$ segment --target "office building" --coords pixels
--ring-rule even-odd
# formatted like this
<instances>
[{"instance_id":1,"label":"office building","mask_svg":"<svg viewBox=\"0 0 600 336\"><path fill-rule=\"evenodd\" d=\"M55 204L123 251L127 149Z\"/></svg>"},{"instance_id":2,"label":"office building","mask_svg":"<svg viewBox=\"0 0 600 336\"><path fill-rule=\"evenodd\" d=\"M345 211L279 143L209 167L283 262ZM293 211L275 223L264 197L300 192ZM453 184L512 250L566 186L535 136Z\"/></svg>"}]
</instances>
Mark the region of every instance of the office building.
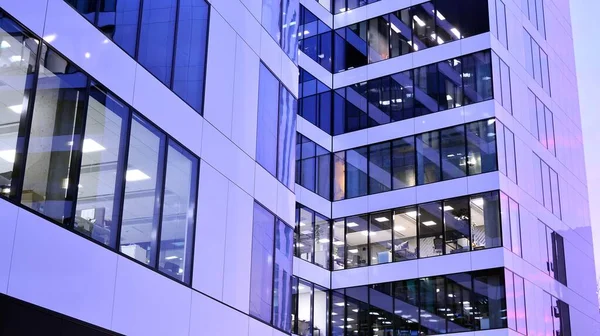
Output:
<instances>
[{"instance_id":1,"label":"office building","mask_svg":"<svg viewBox=\"0 0 600 336\"><path fill-rule=\"evenodd\" d=\"M278 0L0 0L0 333L8 335L290 335L339 336L360 335L597 335L600 326L568 0Z\"/></svg>"}]
</instances>

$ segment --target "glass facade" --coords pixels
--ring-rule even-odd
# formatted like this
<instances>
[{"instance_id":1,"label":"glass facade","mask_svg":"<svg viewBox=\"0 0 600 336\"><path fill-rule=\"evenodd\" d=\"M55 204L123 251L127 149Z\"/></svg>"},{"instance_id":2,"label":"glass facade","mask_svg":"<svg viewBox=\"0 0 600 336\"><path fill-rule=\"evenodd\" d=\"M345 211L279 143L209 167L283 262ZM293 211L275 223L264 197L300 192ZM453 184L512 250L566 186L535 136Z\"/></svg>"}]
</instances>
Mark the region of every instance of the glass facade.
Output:
<instances>
[{"instance_id":1,"label":"glass facade","mask_svg":"<svg viewBox=\"0 0 600 336\"><path fill-rule=\"evenodd\" d=\"M294 229L286 224L258 203L254 203L251 255L251 265L250 292L249 311L250 315L288 333L291 329L292 289L292 264L294 252Z\"/></svg>"},{"instance_id":2,"label":"glass facade","mask_svg":"<svg viewBox=\"0 0 600 336\"><path fill-rule=\"evenodd\" d=\"M371 80L332 90L305 71L301 71L299 91L299 115L331 135L337 135L403 120L493 99L493 90L491 52L487 50L455 58Z\"/></svg>"},{"instance_id":3,"label":"glass facade","mask_svg":"<svg viewBox=\"0 0 600 336\"><path fill-rule=\"evenodd\" d=\"M202 113L208 34L209 4L203 0L114 0L110 1L64 0L69 4L157 78L174 92L197 112Z\"/></svg>"},{"instance_id":4,"label":"glass facade","mask_svg":"<svg viewBox=\"0 0 600 336\"><path fill-rule=\"evenodd\" d=\"M505 287L504 269L489 269L479 271L413 279L347 288L327 290L302 279L294 278L293 332L298 335L321 335L325 336L360 335L386 336L391 335L428 335L507 328L507 282Z\"/></svg>"},{"instance_id":5,"label":"glass facade","mask_svg":"<svg viewBox=\"0 0 600 336\"><path fill-rule=\"evenodd\" d=\"M296 100L293 96L277 79L262 62L260 66L258 101L258 115L256 153L256 161L272 175L293 191L294 186L296 153L296 123L297 107Z\"/></svg>"},{"instance_id":6,"label":"glass facade","mask_svg":"<svg viewBox=\"0 0 600 336\"><path fill-rule=\"evenodd\" d=\"M336 270L388 263L485 249L503 246L502 240L500 196L498 190L483 193L381 211L331 220L302 205L297 204L296 211L295 256L327 269ZM510 244L510 237L505 244Z\"/></svg>"},{"instance_id":7,"label":"glass facade","mask_svg":"<svg viewBox=\"0 0 600 336\"><path fill-rule=\"evenodd\" d=\"M0 81L10 84L10 90L4 90L0 98L4 106L0 122L9 132L3 133L0 149L2 196L31 209L43 217L160 272L178 281L189 284L191 280L192 251L195 221L199 159L137 113L109 91L51 48L23 30L9 18L2 16L0 20L0 31L3 46L0 61L11 65L2 67ZM40 55L38 65L35 55Z\"/></svg>"},{"instance_id":8,"label":"glass facade","mask_svg":"<svg viewBox=\"0 0 600 336\"><path fill-rule=\"evenodd\" d=\"M418 185L422 185L461 177L496 171L497 165L495 119L489 119L436 131L433 131L391 141L333 153L333 200L335 201Z\"/></svg>"}]
</instances>

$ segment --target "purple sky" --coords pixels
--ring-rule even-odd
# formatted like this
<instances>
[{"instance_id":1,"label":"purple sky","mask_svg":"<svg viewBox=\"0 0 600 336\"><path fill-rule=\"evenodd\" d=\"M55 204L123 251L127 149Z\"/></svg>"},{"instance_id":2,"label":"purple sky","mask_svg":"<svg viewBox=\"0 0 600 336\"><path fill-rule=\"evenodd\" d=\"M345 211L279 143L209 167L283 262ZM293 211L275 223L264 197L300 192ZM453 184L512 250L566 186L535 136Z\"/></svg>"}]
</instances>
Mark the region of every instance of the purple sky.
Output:
<instances>
[{"instance_id":1,"label":"purple sky","mask_svg":"<svg viewBox=\"0 0 600 336\"><path fill-rule=\"evenodd\" d=\"M600 224L600 178L600 151L597 146L600 142L600 131L598 127L600 123L600 115L597 102L600 91L600 63L599 59L600 51L600 40L598 36L599 29L597 28L598 18L597 14L600 13L600 1L594 0L571 0L571 15L574 40L581 114L585 147L585 156L592 227L593 227L596 266L597 273L600 273Z\"/></svg>"}]
</instances>

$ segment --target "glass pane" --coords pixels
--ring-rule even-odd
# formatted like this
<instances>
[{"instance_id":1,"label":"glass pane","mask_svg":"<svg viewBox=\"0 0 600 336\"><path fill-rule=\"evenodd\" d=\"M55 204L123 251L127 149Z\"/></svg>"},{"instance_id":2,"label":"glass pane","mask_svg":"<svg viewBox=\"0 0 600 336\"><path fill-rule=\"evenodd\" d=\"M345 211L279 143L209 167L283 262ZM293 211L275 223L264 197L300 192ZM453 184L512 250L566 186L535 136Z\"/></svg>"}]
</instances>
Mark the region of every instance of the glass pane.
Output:
<instances>
[{"instance_id":1,"label":"glass pane","mask_svg":"<svg viewBox=\"0 0 600 336\"><path fill-rule=\"evenodd\" d=\"M462 67L461 59L451 59L437 63L439 76L438 77L438 86L439 92L438 96L439 104L439 110L444 110L462 106L463 104Z\"/></svg>"},{"instance_id":2,"label":"glass pane","mask_svg":"<svg viewBox=\"0 0 600 336\"><path fill-rule=\"evenodd\" d=\"M6 17L0 11L0 39L2 48L0 55L0 80L3 84L0 90L0 127L2 131L0 135L0 193L4 196L8 196L11 191L13 176L13 168L16 154L18 133L20 121L26 114L29 97L32 93L37 52L39 41L21 29L14 21Z\"/></svg>"},{"instance_id":3,"label":"glass pane","mask_svg":"<svg viewBox=\"0 0 600 336\"><path fill-rule=\"evenodd\" d=\"M135 51L139 18L139 11L140 1L116 0L114 1L101 1L98 17L97 27L103 32L132 57L135 57Z\"/></svg>"},{"instance_id":4,"label":"glass pane","mask_svg":"<svg viewBox=\"0 0 600 336\"><path fill-rule=\"evenodd\" d=\"M298 22L299 0L283 0L283 18L281 48L295 64L297 63L298 27Z\"/></svg>"},{"instance_id":5,"label":"glass pane","mask_svg":"<svg viewBox=\"0 0 600 336\"><path fill-rule=\"evenodd\" d=\"M470 201L471 236L471 243L474 250L501 246L501 229L499 209L499 199L497 191L471 196Z\"/></svg>"},{"instance_id":6,"label":"glass pane","mask_svg":"<svg viewBox=\"0 0 600 336\"><path fill-rule=\"evenodd\" d=\"M468 157L467 161L468 167L468 174L472 175L489 172L497 170L496 142L495 123L495 119L490 119L471 123L466 125L466 130Z\"/></svg>"},{"instance_id":7,"label":"glass pane","mask_svg":"<svg viewBox=\"0 0 600 336\"><path fill-rule=\"evenodd\" d=\"M474 322L476 330L507 328L507 320L506 290L504 284L504 278L500 270L496 270L477 271L473 273L473 299L470 305L472 308L471 312L475 315Z\"/></svg>"},{"instance_id":8,"label":"glass pane","mask_svg":"<svg viewBox=\"0 0 600 336\"><path fill-rule=\"evenodd\" d=\"M370 317L370 323L373 336L385 336L392 335L394 331L393 321L394 319L394 313L392 291L392 283L387 283L371 285L369 289L369 295L370 309L369 313Z\"/></svg>"},{"instance_id":9,"label":"glass pane","mask_svg":"<svg viewBox=\"0 0 600 336\"><path fill-rule=\"evenodd\" d=\"M394 210L393 218L394 242L394 261L398 261L416 259L417 257L417 226L416 222L417 214L416 206Z\"/></svg>"},{"instance_id":10,"label":"glass pane","mask_svg":"<svg viewBox=\"0 0 600 336\"><path fill-rule=\"evenodd\" d=\"M44 44L44 63L39 66L38 82L34 107L24 178L23 190L21 200L22 204L55 220L62 223L70 219L73 199L67 194L68 183L72 180L71 163L73 152L81 149L81 126L87 79L86 75L81 72L65 59L54 52L46 49ZM7 154L5 158L12 159L12 155Z\"/></svg>"},{"instance_id":11,"label":"glass pane","mask_svg":"<svg viewBox=\"0 0 600 336\"><path fill-rule=\"evenodd\" d=\"M346 153L346 196L348 198L367 195L367 167L368 147L362 147L360 148L347 150Z\"/></svg>"},{"instance_id":12,"label":"glass pane","mask_svg":"<svg viewBox=\"0 0 600 336\"><path fill-rule=\"evenodd\" d=\"M345 261L345 220L342 219L334 221L333 226L333 231L332 254L333 270L344 269Z\"/></svg>"},{"instance_id":13,"label":"glass pane","mask_svg":"<svg viewBox=\"0 0 600 336\"><path fill-rule=\"evenodd\" d=\"M316 264L326 269L329 269L330 252L330 224L329 220L319 214L315 214L315 264Z\"/></svg>"},{"instance_id":14,"label":"glass pane","mask_svg":"<svg viewBox=\"0 0 600 336\"><path fill-rule=\"evenodd\" d=\"M492 68L491 53L488 51L476 53L462 57L462 64L464 92L465 105L467 104L479 102L493 98ZM499 77L496 81L500 81Z\"/></svg>"},{"instance_id":15,"label":"glass pane","mask_svg":"<svg viewBox=\"0 0 600 336\"><path fill-rule=\"evenodd\" d=\"M333 163L334 165L333 170L333 174L334 180L332 181L333 187L333 201L345 199L346 183L346 172L345 155L345 151L340 152L334 153L333 158Z\"/></svg>"},{"instance_id":16,"label":"glass pane","mask_svg":"<svg viewBox=\"0 0 600 336\"><path fill-rule=\"evenodd\" d=\"M408 335L418 335L419 325L419 310L418 306L419 292L418 288L419 280L406 280L395 282L393 287L394 303L394 311L396 315L395 326L399 336Z\"/></svg>"},{"instance_id":17,"label":"glass pane","mask_svg":"<svg viewBox=\"0 0 600 336\"><path fill-rule=\"evenodd\" d=\"M445 236L445 253L448 254L466 252L470 250L470 220L469 197L462 197L443 201L443 205Z\"/></svg>"},{"instance_id":18,"label":"glass pane","mask_svg":"<svg viewBox=\"0 0 600 336\"><path fill-rule=\"evenodd\" d=\"M470 274L463 273L459 273L446 276L446 289L447 293L446 302L446 316L448 320L447 332L465 332L474 329L474 320L479 318L479 316L474 316L471 304L472 299L471 295L472 289L472 279Z\"/></svg>"},{"instance_id":19,"label":"glass pane","mask_svg":"<svg viewBox=\"0 0 600 336\"><path fill-rule=\"evenodd\" d=\"M375 213L370 215L370 225L369 229L370 245L371 265L392 262L392 225L393 225L391 212L387 212Z\"/></svg>"},{"instance_id":20,"label":"glass pane","mask_svg":"<svg viewBox=\"0 0 600 336\"><path fill-rule=\"evenodd\" d=\"M369 63L373 63L390 58L389 49L389 45L390 27L387 21L387 16L382 16L380 17L370 19L368 23L368 44L369 48L368 51Z\"/></svg>"},{"instance_id":21,"label":"glass pane","mask_svg":"<svg viewBox=\"0 0 600 336\"><path fill-rule=\"evenodd\" d=\"M195 209L197 188L198 160L176 144L170 140L167 157L166 178L163 205L163 212L161 225L159 267L160 271L181 281L189 283L191 276L191 266L195 219Z\"/></svg>"},{"instance_id":22,"label":"glass pane","mask_svg":"<svg viewBox=\"0 0 600 336\"><path fill-rule=\"evenodd\" d=\"M444 278L440 276L440 277L419 278L419 287L420 297L419 304L421 320L420 319L421 329L421 334L429 335L446 333L445 304L445 283Z\"/></svg>"},{"instance_id":23,"label":"glass pane","mask_svg":"<svg viewBox=\"0 0 600 336\"><path fill-rule=\"evenodd\" d=\"M415 162L416 158L414 142L415 138L411 136L397 140L392 141L392 173L393 171L392 187L394 190L408 187L415 186L416 182L416 164Z\"/></svg>"},{"instance_id":24,"label":"glass pane","mask_svg":"<svg viewBox=\"0 0 600 336\"><path fill-rule=\"evenodd\" d=\"M424 49L428 47L437 45L435 30L434 13L435 11L431 2L427 2L422 4L411 7L411 17L413 18L412 23L413 37L414 49L415 51Z\"/></svg>"},{"instance_id":25,"label":"glass pane","mask_svg":"<svg viewBox=\"0 0 600 336\"><path fill-rule=\"evenodd\" d=\"M312 311L312 298L313 294L312 285L306 281L300 280L298 288L298 302L299 306L298 313L298 324L297 328L298 330L297 335L306 335L308 336L313 335L312 330L313 326L311 313Z\"/></svg>"},{"instance_id":26,"label":"glass pane","mask_svg":"<svg viewBox=\"0 0 600 336\"><path fill-rule=\"evenodd\" d=\"M504 136L505 142L505 150L507 170L507 175L513 182L517 182L516 158L514 138L514 134L507 128L503 126L505 134ZM501 144L500 140L496 140L498 144L502 145Z\"/></svg>"},{"instance_id":27,"label":"glass pane","mask_svg":"<svg viewBox=\"0 0 600 336\"><path fill-rule=\"evenodd\" d=\"M390 142L384 142L386 143L377 144L369 146L369 194L374 194L391 190L391 163Z\"/></svg>"},{"instance_id":28,"label":"glass pane","mask_svg":"<svg viewBox=\"0 0 600 336\"><path fill-rule=\"evenodd\" d=\"M421 204L418 209L419 229L418 233L419 239L419 258L434 256L443 254L444 245L443 238L442 211L442 202L430 202L432 203Z\"/></svg>"},{"instance_id":29,"label":"glass pane","mask_svg":"<svg viewBox=\"0 0 600 336\"><path fill-rule=\"evenodd\" d=\"M273 284L274 288L273 295L273 316L272 324L278 328L289 332L291 329L291 284L293 253L293 229L282 221L278 219L275 235L275 254L274 277Z\"/></svg>"},{"instance_id":30,"label":"glass pane","mask_svg":"<svg viewBox=\"0 0 600 336\"><path fill-rule=\"evenodd\" d=\"M296 100L291 93L281 86L279 101L279 114L278 135L277 176L278 180L288 187L292 191L294 187L295 165L295 153L294 148L296 141L296 121L297 107Z\"/></svg>"},{"instance_id":31,"label":"glass pane","mask_svg":"<svg viewBox=\"0 0 600 336\"><path fill-rule=\"evenodd\" d=\"M371 330L368 323L370 315L369 313L368 296L368 290L367 286L363 286L359 287L346 288L347 304L347 308L346 315L347 313L346 326L347 334L350 334L351 329L353 334L362 335L370 335Z\"/></svg>"},{"instance_id":32,"label":"glass pane","mask_svg":"<svg viewBox=\"0 0 600 336\"><path fill-rule=\"evenodd\" d=\"M317 145L317 155L316 159L317 163L316 189L316 193L329 201L331 198L330 194L331 176L331 171L330 167L331 163L331 155L328 151L321 147Z\"/></svg>"},{"instance_id":33,"label":"glass pane","mask_svg":"<svg viewBox=\"0 0 600 336\"><path fill-rule=\"evenodd\" d=\"M253 221L251 263L250 296L249 311L250 315L268 323L271 323L271 314L273 287L273 250L275 217L263 207L255 203L254 208Z\"/></svg>"},{"instance_id":34,"label":"glass pane","mask_svg":"<svg viewBox=\"0 0 600 336\"><path fill-rule=\"evenodd\" d=\"M441 130L441 158L443 180L446 180L466 176L466 158L465 129L463 125Z\"/></svg>"},{"instance_id":35,"label":"glass pane","mask_svg":"<svg viewBox=\"0 0 600 336\"><path fill-rule=\"evenodd\" d=\"M328 336L329 307L329 298L328 289L314 285L314 294L313 317L314 323L313 330L314 328L313 335L316 336Z\"/></svg>"},{"instance_id":36,"label":"glass pane","mask_svg":"<svg viewBox=\"0 0 600 336\"><path fill-rule=\"evenodd\" d=\"M521 246L521 234L520 221L519 208L519 204L510 198L509 199L509 210L510 222L511 230L510 228L511 236L511 241L512 251L517 255L521 256L522 247Z\"/></svg>"},{"instance_id":37,"label":"glass pane","mask_svg":"<svg viewBox=\"0 0 600 336\"><path fill-rule=\"evenodd\" d=\"M343 336L345 328L345 308L346 304L345 301L345 297L343 294L344 289L341 289L342 294L337 291L332 291L331 298L332 303L331 320L331 336ZM327 336L327 334L323 334L322 336Z\"/></svg>"},{"instance_id":38,"label":"glass pane","mask_svg":"<svg viewBox=\"0 0 600 336\"><path fill-rule=\"evenodd\" d=\"M408 8L389 14L389 20L391 29L390 34L390 41L391 57L394 57L406 54L412 51L412 27L409 9Z\"/></svg>"},{"instance_id":39,"label":"glass pane","mask_svg":"<svg viewBox=\"0 0 600 336\"><path fill-rule=\"evenodd\" d=\"M135 115L132 121L126 176L126 181L120 242L120 251L128 256L153 267L156 263L156 241L160 210L161 199L160 199L164 169L163 164L165 152L165 136Z\"/></svg>"},{"instance_id":40,"label":"glass pane","mask_svg":"<svg viewBox=\"0 0 600 336\"><path fill-rule=\"evenodd\" d=\"M506 314L508 327L516 331L516 313L515 300L514 281L514 277L512 272L507 269L504 269L504 275L506 292Z\"/></svg>"},{"instance_id":41,"label":"glass pane","mask_svg":"<svg viewBox=\"0 0 600 336\"><path fill-rule=\"evenodd\" d=\"M420 185L440 181L440 143L439 132L433 131L434 132L424 133L416 136L417 166L417 184Z\"/></svg>"},{"instance_id":42,"label":"glass pane","mask_svg":"<svg viewBox=\"0 0 600 336\"><path fill-rule=\"evenodd\" d=\"M438 100L438 70L436 64L433 64L417 68L412 71L415 89L414 90L415 116L419 116L428 114L439 111Z\"/></svg>"},{"instance_id":43,"label":"glass pane","mask_svg":"<svg viewBox=\"0 0 600 336\"><path fill-rule=\"evenodd\" d=\"M129 109L119 100L97 85L93 85L90 90L85 129L85 136L82 153L81 169L79 178L78 197L74 226L75 230L101 243L112 247L116 245L117 226L119 221L120 209L120 198L125 168L124 156L127 125L129 118Z\"/></svg>"},{"instance_id":44,"label":"glass pane","mask_svg":"<svg viewBox=\"0 0 600 336\"><path fill-rule=\"evenodd\" d=\"M143 4L141 22L138 51L138 62L167 86L171 87L171 78L175 32L175 25L177 4L177 0L145 0Z\"/></svg>"},{"instance_id":45,"label":"glass pane","mask_svg":"<svg viewBox=\"0 0 600 336\"><path fill-rule=\"evenodd\" d=\"M74 9L78 12L93 24L95 20L95 15L97 8L98 0L64 0L69 4L74 7Z\"/></svg>"},{"instance_id":46,"label":"glass pane","mask_svg":"<svg viewBox=\"0 0 600 336\"><path fill-rule=\"evenodd\" d=\"M313 262L313 252L314 230L313 226L314 220L314 213L309 209L302 206L299 210L299 224L298 228L299 234L299 238L297 244L297 249L299 257L310 262Z\"/></svg>"},{"instance_id":47,"label":"glass pane","mask_svg":"<svg viewBox=\"0 0 600 336\"><path fill-rule=\"evenodd\" d=\"M346 220L346 255L347 257L346 268L351 268L363 266L367 266L368 262L368 238L369 234L368 227L368 218L367 214L362 216L358 216L348 217Z\"/></svg>"},{"instance_id":48,"label":"glass pane","mask_svg":"<svg viewBox=\"0 0 600 336\"><path fill-rule=\"evenodd\" d=\"M276 176L277 154L278 111L279 101L279 82L271 72L261 63L260 68L258 103L258 117L257 132L256 155L256 161L264 168L274 176Z\"/></svg>"},{"instance_id":49,"label":"glass pane","mask_svg":"<svg viewBox=\"0 0 600 336\"><path fill-rule=\"evenodd\" d=\"M261 21L262 25L277 43L279 45L281 38L281 26L282 28L281 18L282 0L262 0L262 17Z\"/></svg>"},{"instance_id":50,"label":"glass pane","mask_svg":"<svg viewBox=\"0 0 600 336\"><path fill-rule=\"evenodd\" d=\"M515 297L516 321L517 331L525 335L527 334L527 318L525 298L524 279L519 276L515 275L514 279L514 283L515 291L514 289Z\"/></svg>"},{"instance_id":51,"label":"glass pane","mask_svg":"<svg viewBox=\"0 0 600 336\"><path fill-rule=\"evenodd\" d=\"M208 27L209 5L203 0L180 0L179 7L177 34L173 83L173 91L177 94L193 108L200 113L201 111L204 94L204 80L205 76L206 52L208 37Z\"/></svg>"}]
</instances>

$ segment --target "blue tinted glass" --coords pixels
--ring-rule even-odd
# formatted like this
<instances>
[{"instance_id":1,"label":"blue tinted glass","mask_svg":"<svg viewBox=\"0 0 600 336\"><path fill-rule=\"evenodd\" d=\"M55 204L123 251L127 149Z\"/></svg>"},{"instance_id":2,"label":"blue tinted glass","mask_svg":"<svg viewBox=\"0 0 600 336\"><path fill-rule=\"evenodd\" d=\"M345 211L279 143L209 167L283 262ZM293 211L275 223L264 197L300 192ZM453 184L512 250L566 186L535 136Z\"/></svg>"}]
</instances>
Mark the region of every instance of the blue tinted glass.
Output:
<instances>
[{"instance_id":1,"label":"blue tinted glass","mask_svg":"<svg viewBox=\"0 0 600 336\"><path fill-rule=\"evenodd\" d=\"M258 111L257 136L256 151L256 160L259 164L273 175L276 176L277 156L277 141L278 121L279 91L279 83L273 74L261 63L260 69L259 86Z\"/></svg>"},{"instance_id":2,"label":"blue tinted glass","mask_svg":"<svg viewBox=\"0 0 600 336\"><path fill-rule=\"evenodd\" d=\"M138 61L142 65L162 82L166 85L170 87L171 79L176 12L177 0L145 0L143 5L141 27L138 54Z\"/></svg>"},{"instance_id":3,"label":"blue tinted glass","mask_svg":"<svg viewBox=\"0 0 600 336\"><path fill-rule=\"evenodd\" d=\"M204 83L205 64L207 40L208 20L209 6L204 0L180 0L175 58L175 63L173 83L173 91L176 93L196 110L200 111L203 99Z\"/></svg>"},{"instance_id":4,"label":"blue tinted glass","mask_svg":"<svg viewBox=\"0 0 600 336\"><path fill-rule=\"evenodd\" d=\"M466 150L464 125L453 127L441 131L441 161L443 180L467 176L466 167L468 163L466 159Z\"/></svg>"},{"instance_id":5,"label":"blue tinted glass","mask_svg":"<svg viewBox=\"0 0 600 336\"><path fill-rule=\"evenodd\" d=\"M281 9L282 5L281 0L262 0L262 17L261 22L263 26L267 31L275 40L279 45L281 38L281 29L282 25L281 20Z\"/></svg>"},{"instance_id":6,"label":"blue tinted glass","mask_svg":"<svg viewBox=\"0 0 600 336\"><path fill-rule=\"evenodd\" d=\"M299 1L297 0L283 0L283 23L281 47L294 63L297 63L298 23Z\"/></svg>"},{"instance_id":7,"label":"blue tinted glass","mask_svg":"<svg viewBox=\"0 0 600 336\"><path fill-rule=\"evenodd\" d=\"M346 197L349 198L366 195L367 193L367 162L368 150L366 146L361 148L346 150Z\"/></svg>"},{"instance_id":8,"label":"blue tinted glass","mask_svg":"<svg viewBox=\"0 0 600 336\"><path fill-rule=\"evenodd\" d=\"M421 134L416 137L417 165L417 184L421 185L424 184L440 181L440 149L439 132L435 131Z\"/></svg>"},{"instance_id":9,"label":"blue tinted glass","mask_svg":"<svg viewBox=\"0 0 600 336\"><path fill-rule=\"evenodd\" d=\"M64 0L72 6L81 14L87 19L94 24L95 17L98 1L96 0Z\"/></svg>"},{"instance_id":10,"label":"blue tinted glass","mask_svg":"<svg viewBox=\"0 0 600 336\"><path fill-rule=\"evenodd\" d=\"M291 281L292 271L293 249L294 244L293 239L293 229L278 219L275 235L275 257L273 291L273 325L278 328L289 331L291 327Z\"/></svg>"},{"instance_id":11,"label":"blue tinted glass","mask_svg":"<svg viewBox=\"0 0 600 336\"><path fill-rule=\"evenodd\" d=\"M102 31L131 56L134 57L138 26L140 0L114 0L112 1L102 1L100 5L97 26Z\"/></svg>"},{"instance_id":12,"label":"blue tinted glass","mask_svg":"<svg viewBox=\"0 0 600 336\"><path fill-rule=\"evenodd\" d=\"M281 85L280 96L278 143L278 150L277 179L292 190L294 185L295 165L295 153L294 148L296 141L296 99Z\"/></svg>"},{"instance_id":13,"label":"blue tinted glass","mask_svg":"<svg viewBox=\"0 0 600 336\"><path fill-rule=\"evenodd\" d=\"M274 233L275 217L269 212L255 202L254 206L251 261L250 295L249 310L249 314L270 324L271 317L273 278L273 253Z\"/></svg>"}]
</instances>

